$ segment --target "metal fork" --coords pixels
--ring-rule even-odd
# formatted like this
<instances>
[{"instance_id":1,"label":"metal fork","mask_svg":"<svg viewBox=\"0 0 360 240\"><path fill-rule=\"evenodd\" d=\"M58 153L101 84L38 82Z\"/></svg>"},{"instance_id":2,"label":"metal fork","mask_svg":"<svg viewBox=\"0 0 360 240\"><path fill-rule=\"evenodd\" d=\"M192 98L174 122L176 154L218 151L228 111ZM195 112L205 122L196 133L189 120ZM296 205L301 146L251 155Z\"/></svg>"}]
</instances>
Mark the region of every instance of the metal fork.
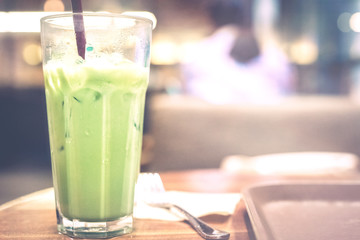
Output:
<instances>
[{"instance_id":1,"label":"metal fork","mask_svg":"<svg viewBox=\"0 0 360 240\"><path fill-rule=\"evenodd\" d=\"M229 233L219 230L213 228L201 220L195 217L188 212L182 208L178 206L167 201L165 194L165 189L159 174L155 173L140 173L137 183L136 190L136 201L143 201L150 206L162 208L166 209L174 213L179 214L197 231L199 235L205 239L220 239L218 240L228 239L230 235Z\"/></svg>"}]
</instances>

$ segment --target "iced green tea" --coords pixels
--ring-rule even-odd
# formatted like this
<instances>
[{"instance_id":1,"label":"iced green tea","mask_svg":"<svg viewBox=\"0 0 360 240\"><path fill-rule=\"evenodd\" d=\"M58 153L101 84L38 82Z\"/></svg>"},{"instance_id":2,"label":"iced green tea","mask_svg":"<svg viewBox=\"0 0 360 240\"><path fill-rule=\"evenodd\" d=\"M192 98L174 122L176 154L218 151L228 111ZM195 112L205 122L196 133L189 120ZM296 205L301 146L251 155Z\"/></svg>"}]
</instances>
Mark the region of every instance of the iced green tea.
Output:
<instances>
[{"instance_id":1,"label":"iced green tea","mask_svg":"<svg viewBox=\"0 0 360 240\"><path fill-rule=\"evenodd\" d=\"M45 60L43 65L51 152L52 167L58 219L58 227L60 232L77 237L109 237L129 232L132 228L132 217L134 197L134 189L139 171L141 151L145 96L148 83L149 70L148 61L151 24L145 23L147 33L143 33L146 39L140 39L141 50L128 44L136 44L138 34L132 33L132 29L138 25L122 24L118 31L124 31L126 44L120 47L119 51L102 47L105 41L114 41L110 39L97 40L92 43L91 33L96 36L96 30L90 29L87 50L87 58L83 59L66 51L58 53L56 49L64 49L58 46L49 47L53 42L42 38ZM67 39L59 44L67 44ZM88 17L84 15L85 25ZM130 23L138 22L143 20L134 20ZM136 50L129 50L132 46ZM126 56L127 51L131 57ZM58 38L63 38L59 33ZM46 39L46 34L41 37Z\"/></svg>"}]
</instances>

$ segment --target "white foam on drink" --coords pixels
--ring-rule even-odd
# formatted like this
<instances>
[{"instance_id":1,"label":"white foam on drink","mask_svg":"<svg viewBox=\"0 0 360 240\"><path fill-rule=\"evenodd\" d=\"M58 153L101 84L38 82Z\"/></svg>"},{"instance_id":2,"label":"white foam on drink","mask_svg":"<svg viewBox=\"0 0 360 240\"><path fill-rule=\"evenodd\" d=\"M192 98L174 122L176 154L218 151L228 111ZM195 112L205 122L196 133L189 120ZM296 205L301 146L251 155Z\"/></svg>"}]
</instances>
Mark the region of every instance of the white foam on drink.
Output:
<instances>
[{"instance_id":1,"label":"white foam on drink","mask_svg":"<svg viewBox=\"0 0 360 240\"><path fill-rule=\"evenodd\" d=\"M133 83L135 84L139 81L148 80L149 69L138 65L128 59L124 58L121 54L114 53L112 54L99 54L89 57L85 60L78 56L65 56L61 59L57 59L49 60L44 66L44 72L48 77L49 84L53 89L66 88L67 85L72 90L83 88L89 79L94 79L94 76L98 76L99 81L103 76L105 80L110 78L106 77L111 75L111 79L123 79L120 81L108 81L101 83L95 85L100 88L97 90L105 91L104 87L110 91L115 86L119 87L119 86ZM90 73L92 77L88 77ZM126 82L122 80L128 79Z\"/></svg>"}]
</instances>

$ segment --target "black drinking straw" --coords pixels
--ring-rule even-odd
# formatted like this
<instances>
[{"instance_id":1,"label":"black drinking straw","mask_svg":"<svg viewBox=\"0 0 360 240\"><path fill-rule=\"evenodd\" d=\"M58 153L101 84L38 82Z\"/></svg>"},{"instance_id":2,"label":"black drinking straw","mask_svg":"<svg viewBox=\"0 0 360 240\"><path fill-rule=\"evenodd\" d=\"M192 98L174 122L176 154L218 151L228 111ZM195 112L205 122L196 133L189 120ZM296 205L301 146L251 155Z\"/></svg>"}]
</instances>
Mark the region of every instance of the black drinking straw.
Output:
<instances>
[{"instance_id":1,"label":"black drinking straw","mask_svg":"<svg viewBox=\"0 0 360 240\"><path fill-rule=\"evenodd\" d=\"M85 50L86 40L85 36L84 23L82 13L83 12L82 7L81 0L71 0L73 13L74 13L73 18L75 32L77 45L78 55L85 59ZM81 14L76 14L79 13Z\"/></svg>"}]
</instances>

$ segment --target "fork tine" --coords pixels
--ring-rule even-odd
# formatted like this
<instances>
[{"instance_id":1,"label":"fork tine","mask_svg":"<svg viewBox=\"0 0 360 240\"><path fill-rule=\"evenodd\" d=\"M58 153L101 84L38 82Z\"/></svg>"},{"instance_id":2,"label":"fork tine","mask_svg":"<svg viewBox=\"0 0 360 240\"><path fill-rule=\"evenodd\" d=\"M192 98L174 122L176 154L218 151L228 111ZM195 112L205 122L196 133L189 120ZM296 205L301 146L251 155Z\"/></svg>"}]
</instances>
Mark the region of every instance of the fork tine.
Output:
<instances>
[{"instance_id":1,"label":"fork tine","mask_svg":"<svg viewBox=\"0 0 360 240\"><path fill-rule=\"evenodd\" d=\"M157 191L155 192L165 191L160 175L157 173L141 173L138 182L145 190Z\"/></svg>"},{"instance_id":2,"label":"fork tine","mask_svg":"<svg viewBox=\"0 0 360 240\"><path fill-rule=\"evenodd\" d=\"M165 189L160 176L158 173L143 173L139 174L135 189L135 201L145 200L145 199L150 197L153 193L164 193Z\"/></svg>"},{"instance_id":3,"label":"fork tine","mask_svg":"<svg viewBox=\"0 0 360 240\"><path fill-rule=\"evenodd\" d=\"M164 192L165 190L163 183L159 174L158 173L154 173L156 174L153 174L154 182L155 190L159 192Z\"/></svg>"}]
</instances>

